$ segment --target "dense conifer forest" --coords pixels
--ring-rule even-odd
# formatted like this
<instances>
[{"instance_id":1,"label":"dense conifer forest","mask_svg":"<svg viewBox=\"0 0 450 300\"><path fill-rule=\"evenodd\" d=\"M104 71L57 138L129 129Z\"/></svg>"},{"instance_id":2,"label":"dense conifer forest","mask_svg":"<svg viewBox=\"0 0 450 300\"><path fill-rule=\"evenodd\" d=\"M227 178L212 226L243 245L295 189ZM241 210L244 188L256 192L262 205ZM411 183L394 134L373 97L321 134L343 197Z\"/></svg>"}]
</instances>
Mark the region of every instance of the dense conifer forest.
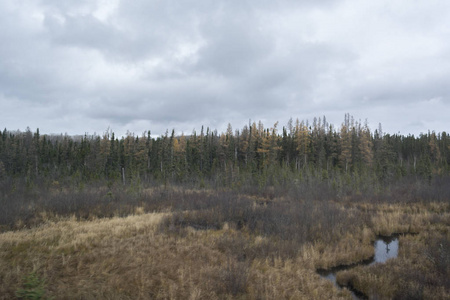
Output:
<instances>
[{"instance_id":1,"label":"dense conifer forest","mask_svg":"<svg viewBox=\"0 0 450 300\"><path fill-rule=\"evenodd\" d=\"M36 180L48 179L62 182L70 180L82 182L97 180L120 181L126 184L134 181L183 184L211 184L215 187L238 187L248 184L261 187L287 184L293 181L316 180L329 182L337 187L344 180L365 181L377 186L388 184L405 177L412 177L430 180L437 176L447 176L450 170L450 137L446 132L438 133L430 132L417 136L382 133L381 124L378 129L372 130L366 125L347 114L343 123L338 128L326 122L325 118L314 119L311 123L291 119L283 128L277 123L267 129L261 122L250 124L234 131L230 123L226 132L221 133L202 127L200 132L193 131L190 135L175 136L175 129L157 138L151 137L150 130L139 136L131 133L119 138L109 129L102 135L69 136L65 135L41 135L38 128L35 132L28 129L24 132L3 130L0 134L0 178L23 179L30 183Z\"/></svg>"}]
</instances>

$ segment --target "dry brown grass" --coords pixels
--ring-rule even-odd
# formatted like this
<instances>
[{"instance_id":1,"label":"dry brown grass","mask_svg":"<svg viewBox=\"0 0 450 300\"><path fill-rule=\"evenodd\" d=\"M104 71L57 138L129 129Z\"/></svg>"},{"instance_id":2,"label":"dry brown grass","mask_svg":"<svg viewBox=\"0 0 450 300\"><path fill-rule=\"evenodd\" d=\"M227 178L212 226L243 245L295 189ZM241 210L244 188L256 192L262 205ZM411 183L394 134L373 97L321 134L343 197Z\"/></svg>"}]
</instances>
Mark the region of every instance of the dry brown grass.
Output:
<instances>
[{"instance_id":1,"label":"dry brown grass","mask_svg":"<svg viewBox=\"0 0 450 300\"><path fill-rule=\"evenodd\" d=\"M383 235L387 236L396 233L416 233L433 228L447 228L450 224L450 211L448 203L430 203L426 205L422 204L406 205L407 204L385 205L373 206L373 209L376 210L372 218L374 226L374 232L378 235Z\"/></svg>"},{"instance_id":2,"label":"dry brown grass","mask_svg":"<svg viewBox=\"0 0 450 300\"><path fill-rule=\"evenodd\" d=\"M391 283L406 272L423 273L436 282L435 291L424 287L423 295L441 297L448 295L433 271L435 267L425 255L427 242L432 236L432 232L448 235L450 223L449 206L444 203L421 205L351 203L329 205L321 203L301 206L316 216L327 214L322 218L309 218L307 213L297 215L303 218L299 222L294 215L292 224L286 223L284 228L295 234L296 226L311 225L306 233L318 239L314 241L297 236L298 240L278 237L278 231L255 224L256 231L249 226L237 227L237 220L224 218L218 230L198 230L182 226L171 231L167 217L172 213L145 213L144 207L134 207L135 215L124 218L99 219L77 221L75 217L49 221L35 228L0 233L0 299L14 299L14 292L22 285L23 277L33 271L46 280L47 295L60 299L290 299L350 299L349 292L338 289L317 274L316 269L352 264L370 258L373 254L373 242L377 234L388 235L395 232L421 232L418 236L402 237L399 258L386 265L367 268L357 268L339 275L339 281L349 283L375 297L374 291L383 290L383 297L390 298L417 279L406 280L399 287ZM269 204L255 199L255 205L241 204L248 217L261 216L258 222L273 222L278 215L265 215L261 205L284 216L290 205L301 205L294 202L286 204L284 199L268 199ZM366 224L360 227L353 224L359 216L372 218L358 224ZM322 230L334 233L333 240L329 241L323 237ZM326 224L328 216L346 222L345 226L338 222ZM199 214L192 221L201 221L212 216ZM217 216L224 216L220 210L216 209ZM337 230L329 231L332 226L338 226ZM49 219L44 213L40 218ZM416 292L411 286L408 290Z\"/></svg>"},{"instance_id":3,"label":"dry brown grass","mask_svg":"<svg viewBox=\"0 0 450 300\"><path fill-rule=\"evenodd\" d=\"M253 272L252 284L249 287L249 291L250 299L351 299L350 292L343 290L337 290L332 283L323 279L312 269L307 266L307 262L301 259L293 260L255 261L252 268Z\"/></svg>"},{"instance_id":4,"label":"dry brown grass","mask_svg":"<svg viewBox=\"0 0 450 300\"><path fill-rule=\"evenodd\" d=\"M416 235L400 236L400 242L399 253L398 257L383 264L377 264L367 267L360 266L350 270L342 271L337 274L337 282L342 285L346 286L350 286L362 292L371 299L450 299L450 285L447 278L450 274L450 251L449 247L450 233L448 230L446 232L428 231L424 231Z\"/></svg>"},{"instance_id":5,"label":"dry brown grass","mask_svg":"<svg viewBox=\"0 0 450 300\"><path fill-rule=\"evenodd\" d=\"M328 244L324 242L316 243L310 246L305 247L302 254L311 258L314 263L316 269L329 269L336 266L354 264L369 259L374 256L374 251L372 243L373 239L364 239L348 234L350 235L343 236L339 243L335 244Z\"/></svg>"},{"instance_id":6,"label":"dry brown grass","mask_svg":"<svg viewBox=\"0 0 450 300\"><path fill-rule=\"evenodd\" d=\"M375 235L389 236L395 233L414 233L410 235L400 237L400 244L399 257L384 264L379 264L368 267L360 266L346 271L342 271L337 274L338 284L351 286L369 296L369 299L450 299L450 287L448 283L448 276L450 272L448 268L449 262L450 218L449 203L386 204L359 203L354 206L372 214L372 228L366 231L366 241ZM322 268L328 268L339 261L339 257L331 253L330 259L319 260ZM371 250L373 255L373 247L366 248L367 242L360 245L356 244L356 252L367 248L367 254ZM429 250L430 243L441 248ZM355 236L348 241L355 243L359 240ZM348 254L352 253L352 249L343 249ZM429 258L431 252L438 258ZM357 258L353 257L353 261L357 263ZM331 265L325 262L330 261Z\"/></svg>"},{"instance_id":7,"label":"dry brown grass","mask_svg":"<svg viewBox=\"0 0 450 300\"><path fill-rule=\"evenodd\" d=\"M102 219L87 222L78 222L73 219L44 224L36 228L4 233L0 235L0 270L1 282L0 293L3 298L11 298L18 286L23 276L33 270L44 276L49 283L49 288L52 294L60 298L60 292L66 290L67 295L78 294L78 290L71 290L69 286L76 288L81 283L72 280L77 277L82 282L95 282L95 280L85 280L89 278L95 278L94 273L99 272L108 272L109 267L100 258L109 252L116 252L112 259L119 263L124 262L121 250L137 236L153 239L156 226L164 215L160 214L149 214L139 216L131 216L126 218ZM66 282L76 283L66 286ZM99 252L96 258L92 255Z\"/></svg>"},{"instance_id":8,"label":"dry brown grass","mask_svg":"<svg viewBox=\"0 0 450 300\"><path fill-rule=\"evenodd\" d=\"M218 250L215 244L211 243L214 239L235 230L227 229L212 231L197 231L189 228L183 237L161 233L157 228L164 214L143 214L124 218L102 219L90 221L78 221L71 219L44 224L36 228L7 232L0 235L0 299L14 299L14 293L21 285L23 276L33 271L46 280L47 295L59 299L232 299L331 299L348 298L348 293L338 291L328 282L319 278L311 264L301 259L287 261L280 259L268 260L256 259L251 262L241 261L229 254ZM262 238L250 238L253 243L259 243Z\"/></svg>"}]
</instances>

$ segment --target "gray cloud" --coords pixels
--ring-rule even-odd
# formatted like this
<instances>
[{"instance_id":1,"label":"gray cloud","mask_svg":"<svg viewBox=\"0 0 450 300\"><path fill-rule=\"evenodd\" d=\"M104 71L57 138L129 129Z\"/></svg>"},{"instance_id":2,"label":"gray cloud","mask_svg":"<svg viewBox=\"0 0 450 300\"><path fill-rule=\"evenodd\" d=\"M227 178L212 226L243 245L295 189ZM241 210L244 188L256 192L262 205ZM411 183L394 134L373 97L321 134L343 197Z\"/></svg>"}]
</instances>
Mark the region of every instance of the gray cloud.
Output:
<instances>
[{"instance_id":1,"label":"gray cloud","mask_svg":"<svg viewBox=\"0 0 450 300\"><path fill-rule=\"evenodd\" d=\"M417 133L429 130L449 130L450 92L448 81L450 74L450 5L442 1L388 1L366 2L330 0L318 1L270 1L244 2L190 0L186 1L104 1L52 1L20 2L8 0L0 3L0 105L5 108L0 111L1 126L13 129L39 126L42 132L100 133L109 127L121 134L129 130L138 133L151 129L154 134L161 134L171 128L188 133L203 126L224 130L228 121L237 129L252 120L263 120L268 127L277 121L284 125L290 117L304 119L326 115L329 121L339 125L347 111L359 119L369 119L374 128L382 121L387 132Z\"/></svg>"}]
</instances>

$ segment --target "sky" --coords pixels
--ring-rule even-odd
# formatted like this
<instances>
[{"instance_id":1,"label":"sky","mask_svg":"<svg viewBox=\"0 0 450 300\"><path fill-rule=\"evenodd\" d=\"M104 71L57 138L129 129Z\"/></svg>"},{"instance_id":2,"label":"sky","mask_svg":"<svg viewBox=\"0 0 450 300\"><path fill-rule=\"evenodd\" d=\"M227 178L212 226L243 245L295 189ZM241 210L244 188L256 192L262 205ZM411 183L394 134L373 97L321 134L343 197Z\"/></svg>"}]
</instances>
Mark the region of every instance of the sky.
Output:
<instances>
[{"instance_id":1,"label":"sky","mask_svg":"<svg viewBox=\"0 0 450 300\"><path fill-rule=\"evenodd\" d=\"M12 130L39 129L41 133L100 134L110 129L120 136L130 132L139 135L148 130L156 136L172 130L189 134L200 131L202 126L224 132L229 122L234 129L240 129L251 121L262 121L267 129L279 120L279 128L286 125L290 118L308 121L325 116L328 122L339 128L347 112L362 123L366 120L373 131L381 124L384 132L416 135L430 131L450 131L450 0L315 0L240 1L226 0L2 0L0 4L0 127Z\"/></svg>"}]
</instances>

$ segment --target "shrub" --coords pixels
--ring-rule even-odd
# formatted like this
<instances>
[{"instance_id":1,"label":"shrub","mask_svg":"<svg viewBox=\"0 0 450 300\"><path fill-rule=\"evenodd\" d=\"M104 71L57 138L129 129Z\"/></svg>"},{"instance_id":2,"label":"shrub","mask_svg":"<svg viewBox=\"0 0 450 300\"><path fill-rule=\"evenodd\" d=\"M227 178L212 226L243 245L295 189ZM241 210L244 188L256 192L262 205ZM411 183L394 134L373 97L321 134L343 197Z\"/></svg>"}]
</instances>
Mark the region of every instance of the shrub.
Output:
<instances>
[{"instance_id":1,"label":"shrub","mask_svg":"<svg viewBox=\"0 0 450 300\"><path fill-rule=\"evenodd\" d=\"M32 272L23 278L23 283L22 288L18 289L15 294L20 299L28 299L32 300L43 299L49 299L44 295L46 294L45 285L45 280L40 278L35 272Z\"/></svg>"}]
</instances>

